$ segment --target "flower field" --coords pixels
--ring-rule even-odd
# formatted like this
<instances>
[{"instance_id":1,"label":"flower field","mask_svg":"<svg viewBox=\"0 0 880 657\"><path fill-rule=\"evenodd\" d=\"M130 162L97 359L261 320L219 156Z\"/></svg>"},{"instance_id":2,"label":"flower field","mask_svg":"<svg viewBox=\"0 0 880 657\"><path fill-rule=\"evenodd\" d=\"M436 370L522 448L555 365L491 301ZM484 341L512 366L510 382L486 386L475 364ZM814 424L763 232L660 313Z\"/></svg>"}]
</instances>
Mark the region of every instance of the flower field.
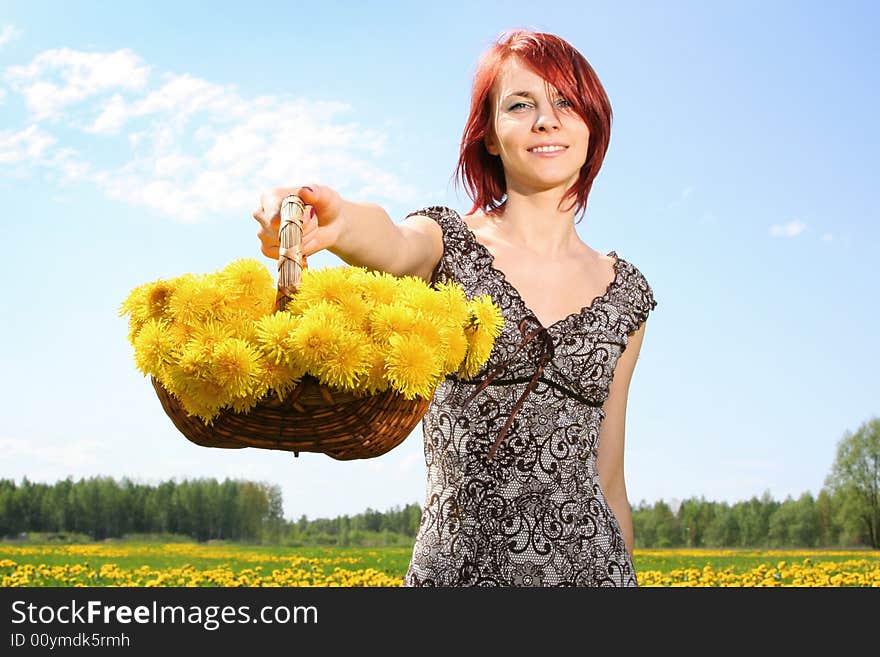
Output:
<instances>
[{"instance_id":1,"label":"flower field","mask_svg":"<svg viewBox=\"0 0 880 657\"><path fill-rule=\"evenodd\" d=\"M0 586L133 587L291 587L400 587L411 554L407 548L300 548L184 543L106 543L65 545L39 544L28 545L0 544ZM817 587L880 587L880 551L780 550L637 550L633 558L641 587L689 586L694 587L757 587L776 586Z\"/></svg>"}]
</instances>

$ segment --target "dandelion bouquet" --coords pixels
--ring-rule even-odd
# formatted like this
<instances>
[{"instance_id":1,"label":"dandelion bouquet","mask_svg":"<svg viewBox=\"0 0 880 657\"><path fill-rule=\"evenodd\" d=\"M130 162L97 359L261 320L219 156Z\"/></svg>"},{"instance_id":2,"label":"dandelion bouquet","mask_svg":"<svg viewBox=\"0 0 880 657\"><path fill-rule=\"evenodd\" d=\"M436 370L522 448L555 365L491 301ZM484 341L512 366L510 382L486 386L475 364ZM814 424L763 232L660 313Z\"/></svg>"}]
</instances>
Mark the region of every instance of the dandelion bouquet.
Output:
<instances>
[{"instance_id":1,"label":"dandelion bouquet","mask_svg":"<svg viewBox=\"0 0 880 657\"><path fill-rule=\"evenodd\" d=\"M180 402L185 411L209 426L222 411L247 414L263 401L274 396L281 401L305 377L313 377L321 384L359 396L377 395L392 388L407 399L429 399L447 374L454 373L469 379L484 365L504 322L500 312L487 295L469 300L457 284L430 285L413 276L399 277L350 266L303 271L298 292L282 311L275 311L276 288L267 268L254 259L239 259L213 274L188 274L135 287L121 305L120 316L129 316L129 331L136 367L159 384Z\"/></svg>"}]
</instances>

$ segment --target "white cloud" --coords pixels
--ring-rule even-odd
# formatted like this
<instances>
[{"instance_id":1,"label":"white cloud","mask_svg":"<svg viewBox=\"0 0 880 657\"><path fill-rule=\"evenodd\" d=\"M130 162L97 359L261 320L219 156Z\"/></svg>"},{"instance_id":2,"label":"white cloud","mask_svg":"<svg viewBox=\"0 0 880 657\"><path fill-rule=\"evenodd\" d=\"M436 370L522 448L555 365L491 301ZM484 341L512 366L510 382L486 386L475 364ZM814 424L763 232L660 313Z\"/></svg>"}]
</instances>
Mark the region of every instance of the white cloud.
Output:
<instances>
[{"instance_id":1,"label":"white cloud","mask_svg":"<svg viewBox=\"0 0 880 657\"><path fill-rule=\"evenodd\" d=\"M832 233L824 233L821 237L822 241L832 241L833 237Z\"/></svg>"},{"instance_id":2,"label":"white cloud","mask_svg":"<svg viewBox=\"0 0 880 657\"><path fill-rule=\"evenodd\" d=\"M805 224L797 220L793 220L785 224L775 224L770 227L770 235L776 237L795 237L804 231L807 227Z\"/></svg>"},{"instance_id":3,"label":"white cloud","mask_svg":"<svg viewBox=\"0 0 880 657\"><path fill-rule=\"evenodd\" d=\"M38 160L42 158L47 149L55 143L56 139L34 124L19 132L7 131L0 131L0 164L7 164Z\"/></svg>"},{"instance_id":4,"label":"white cloud","mask_svg":"<svg viewBox=\"0 0 880 657\"><path fill-rule=\"evenodd\" d=\"M64 182L75 183L92 182L110 198L144 206L185 221L196 221L212 212L249 214L260 190L279 185L326 181L342 193L359 199L411 201L417 194L380 163L386 147L386 135L381 131L343 120L343 115L353 109L346 104L283 96L242 97L233 86L225 86L184 74L168 72L149 77L150 68L128 49L110 53L85 53L68 50L53 50L42 53L26 66L11 67L6 73L13 90L23 94L38 129L41 121L63 122L72 139L94 141L99 148L80 148L78 153L65 141L54 156L35 158L9 145L10 161L26 161L60 171ZM116 158L114 162L98 161L99 156ZM159 81L151 88L148 80Z\"/></svg>"},{"instance_id":5,"label":"white cloud","mask_svg":"<svg viewBox=\"0 0 880 657\"><path fill-rule=\"evenodd\" d=\"M142 65L140 58L127 49L108 53L77 51L65 48L46 51L37 55L31 63L25 66L12 66L7 69L6 76L14 90L22 93L35 120L60 119L64 108L111 90L120 88L134 91L145 87L149 74L149 67Z\"/></svg>"},{"instance_id":6,"label":"white cloud","mask_svg":"<svg viewBox=\"0 0 880 657\"><path fill-rule=\"evenodd\" d=\"M0 30L0 46L2 46L21 36L21 31L13 25L4 25Z\"/></svg>"},{"instance_id":7,"label":"white cloud","mask_svg":"<svg viewBox=\"0 0 880 657\"><path fill-rule=\"evenodd\" d=\"M107 103L104 107L102 112L97 118L89 131L100 134L117 134L126 119L127 110L125 101L121 95L115 94Z\"/></svg>"}]
</instances>

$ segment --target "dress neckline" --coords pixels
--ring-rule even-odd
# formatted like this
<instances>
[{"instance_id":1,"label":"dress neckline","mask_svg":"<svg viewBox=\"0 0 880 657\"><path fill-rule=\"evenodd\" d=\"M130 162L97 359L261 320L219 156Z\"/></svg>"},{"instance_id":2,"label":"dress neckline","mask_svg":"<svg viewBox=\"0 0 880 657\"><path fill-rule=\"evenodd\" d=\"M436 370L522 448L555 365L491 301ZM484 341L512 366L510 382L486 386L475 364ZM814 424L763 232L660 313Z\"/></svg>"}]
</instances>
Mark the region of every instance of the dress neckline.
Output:
<instances>
[{"instance_id":1,"label":"dress neckline","mask_svg":"<svg viewBox=\"0 0 880 657\"><path fill-rule=\"evenodd\" d=\"M539 319L537 315L527 304L517 288L509 282L504 272L495 266L495 258L488 248L477 239L475 234L458 212L454 211L466 233L468 237L487 258L489 263L488 267L519 303L526 314L530 316L544 330L549 331L573 318L578 317L592 310L598 302L607 300L612 290L618 284L622 260L613 249L606 255L613 258L613 277L606 287L605 292L597 296L588 304L547 326Z\"/></svg>"}]
</instances>

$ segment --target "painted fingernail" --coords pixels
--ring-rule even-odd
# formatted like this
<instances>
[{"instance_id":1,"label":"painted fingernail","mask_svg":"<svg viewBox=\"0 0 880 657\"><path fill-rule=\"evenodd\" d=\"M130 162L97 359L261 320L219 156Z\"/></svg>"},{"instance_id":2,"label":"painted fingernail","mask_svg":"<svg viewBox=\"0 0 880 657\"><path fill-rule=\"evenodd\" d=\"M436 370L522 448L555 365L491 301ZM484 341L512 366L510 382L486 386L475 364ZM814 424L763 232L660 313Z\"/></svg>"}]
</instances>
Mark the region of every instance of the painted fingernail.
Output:
<instances>
[{"instance_id":1,"label":"painted fingernail","mask_svg":"<svg viewBox=\"0 0 880 657\"><path fill-rule=\"evenodd\" d=\"M307 186L303 186L302 189L308 190L309 192L314 193L314 191L311 187Z\"/></svg>"},{"instance_id":2,"label":"painted fingernail","mask_svg":"<svg viewBox=\"0 0 880 657\"><path fill-rule=\"evenodd\" d=\"M311 207L309 209L309 215L311 219L315 218L316 214L314 209L315 208Z\"/></svg>"}]
</instances>

